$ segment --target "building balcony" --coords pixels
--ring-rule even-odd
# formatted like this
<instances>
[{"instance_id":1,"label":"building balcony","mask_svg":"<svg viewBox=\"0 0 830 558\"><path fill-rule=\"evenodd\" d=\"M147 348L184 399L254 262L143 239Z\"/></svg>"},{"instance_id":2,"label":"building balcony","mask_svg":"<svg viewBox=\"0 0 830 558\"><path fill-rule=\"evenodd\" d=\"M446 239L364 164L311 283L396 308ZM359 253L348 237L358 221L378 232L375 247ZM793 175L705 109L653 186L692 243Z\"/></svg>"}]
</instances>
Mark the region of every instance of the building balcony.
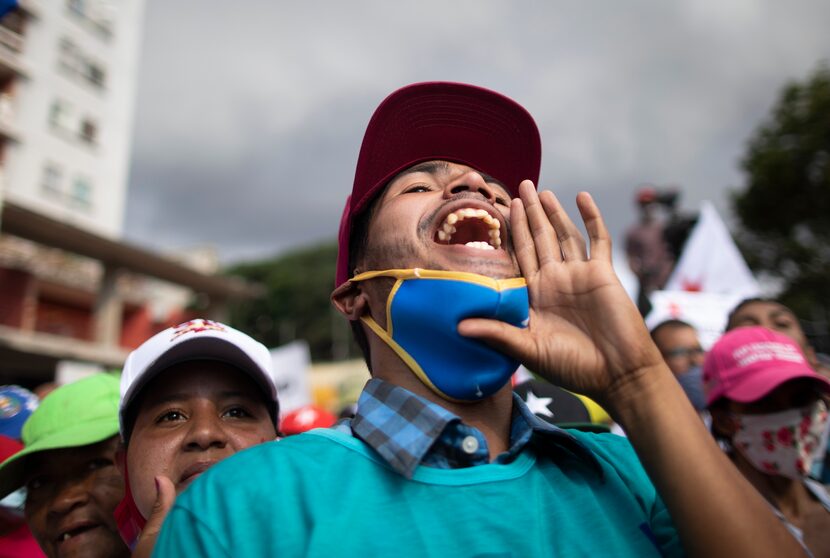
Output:
<instances>
[{"instance_id":1,"label":"building balcony","mask_svg":"<svg viewBox=\"0 0 830 558\"><path fill-rule=\"evenodd\" d=\"M0 25L0 81L1 81L12 75L28 75L22 60L22 53L24 42L23 36L3 25Z\"/></svg>"}]
</instances>

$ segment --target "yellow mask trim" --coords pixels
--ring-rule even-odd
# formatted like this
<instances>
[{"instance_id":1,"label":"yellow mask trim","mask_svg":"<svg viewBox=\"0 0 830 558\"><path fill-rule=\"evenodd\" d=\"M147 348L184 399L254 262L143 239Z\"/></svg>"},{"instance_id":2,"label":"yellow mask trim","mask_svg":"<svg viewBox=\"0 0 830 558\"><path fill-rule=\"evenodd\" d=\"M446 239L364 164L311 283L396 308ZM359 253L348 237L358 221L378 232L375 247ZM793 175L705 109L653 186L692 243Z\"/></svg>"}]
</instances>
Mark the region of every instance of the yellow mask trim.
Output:
<instances>
[{"instance_id":1,"label":"yellow mask trim","mask_svg":"<svg viewBox=\"0 0 830 558\"><path fill-rule=\"evenodd\" d=\"M352 277L350 281L358 282L378 277L391 277L399 280L417 278L460 280L485 286L500 292L506 290L526 286L526 280L522 277L503 279L494 279L483 275L467 272L422 269L417 267L410 269L394 269L364 272Z\"/></svg>"},{"instance_id":2,"label":"yellow mask trim","mask_svg":"<svg viewBox=\"0 0 830 558\"><path fill-rule=\"evenodd\" d=\"M371 316L361 316L360 320L365 324L382 340L397 354L417 377L423 383L434 392L443 398L455 401L461 401L450 397L440 391L431 381L417 362L397 343L390 336Z\"/></svg>"}]
</instances>

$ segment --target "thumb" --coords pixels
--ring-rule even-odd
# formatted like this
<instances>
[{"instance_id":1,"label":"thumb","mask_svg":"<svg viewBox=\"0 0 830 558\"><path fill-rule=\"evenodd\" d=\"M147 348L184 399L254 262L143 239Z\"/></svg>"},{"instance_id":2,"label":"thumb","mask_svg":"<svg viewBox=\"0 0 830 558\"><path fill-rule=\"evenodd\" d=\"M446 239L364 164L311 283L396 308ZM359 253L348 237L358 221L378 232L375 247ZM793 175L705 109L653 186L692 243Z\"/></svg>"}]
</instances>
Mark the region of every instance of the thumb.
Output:
<instances>
[{"instance_id":1,"label":"thumb","mask_svg":"<svg viewBox=\"0 0 830 558\"><path fill-rule=\"evenodd\" d=\"M155 479L157 492L156 499L147 522L138 539L138 542L132 556L134 558L150 557L164 520L175 500L176 494L175 488L171 480L164 476L157 476Z\"/></svg>"},{"instance_id":2,"label":"thumb","mask_svg":"<svg viewBox=\"0 0 830 558\"><path fill-rule=\"evenodd\" d=\"M465 337L475 338L485 342L498 351L517 359L521 360L529 354L532 344L526 328L519 328L499 320L476 318L461 320L458 325L458 333Z\"/></svg>"}]
</instances>

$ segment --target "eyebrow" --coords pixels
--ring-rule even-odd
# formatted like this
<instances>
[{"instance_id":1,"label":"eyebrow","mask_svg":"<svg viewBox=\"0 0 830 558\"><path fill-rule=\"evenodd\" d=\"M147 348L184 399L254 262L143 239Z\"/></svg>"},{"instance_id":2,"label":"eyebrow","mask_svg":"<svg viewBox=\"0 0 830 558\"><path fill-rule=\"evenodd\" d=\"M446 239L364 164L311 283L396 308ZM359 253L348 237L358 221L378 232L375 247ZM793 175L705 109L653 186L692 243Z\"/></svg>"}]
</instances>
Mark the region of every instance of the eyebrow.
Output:
<instances>
[{"instance_id":1,"label":"eyebrow","mask_svg":"<svg viewBox=\"0 0 830 558\"><path fill-rule=\"evenodd\" d=\"M192 394L188 392L177 392L158 398L151 402L149 402L149 407L155 407L171 403L177 401L181 401L192 397ZM219 392L220 398L239 398L256 399L256 397L250 394L237 390L227 390Z\"/></svg>"},{"instance_id":2,"label":"eyebrow","mask_svg":"<svg viewBox=\"0 0 830 558\"><path fill-rule=\"evenodd\" d=\"M778 308L770 313L771 317L775 318L783 316L791 318L797 320L797 318L794 313L787 309L783 308Z\"/></svg>"},{"instance_id":3,"label":"eyebrow","mask_svg":"<svg viewBox=\"0 0 830 558\"><path fill-rule=\"evenodd\" d=\"M393 180L397 179L410 174L419 173L436 174L449 172L449 162L445 161L429 161L417 164L399 173ZM470 167L474 171L481 175L485 182L499 186L509 198L513 197L506 187L502 182L486 173L477 169Z\"/></svg>"}]
</instances>

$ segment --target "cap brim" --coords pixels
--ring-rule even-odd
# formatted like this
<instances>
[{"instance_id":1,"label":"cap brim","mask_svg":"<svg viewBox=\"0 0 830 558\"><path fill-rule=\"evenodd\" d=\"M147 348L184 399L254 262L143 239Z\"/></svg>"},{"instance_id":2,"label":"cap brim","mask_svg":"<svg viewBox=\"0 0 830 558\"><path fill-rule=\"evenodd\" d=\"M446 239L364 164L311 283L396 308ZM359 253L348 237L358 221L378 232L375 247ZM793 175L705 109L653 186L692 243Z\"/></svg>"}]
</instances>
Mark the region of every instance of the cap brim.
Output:
<instances>
[{"instance_id":1,"label":"cap brim","mask_svg":"<svg viewBox=\"0 0 830 558\"><path fill-rule=\"evenodd\" d=\"M26 458L33 454L45 451L78 447L94 444L119 434L118 422L115 416L111 418L95 420L64 429L50 436L45 437L31 444L9 458L0 465L0 499L24 485L26 471Z\"/></svg>"},{"instance_id":2,"label":"cap brim","mask_svg":"<svg viewBox=\"0 0 830 558\"><path fill-rule=\"evenodd\" d=\"M730 386L720 392L712 401L725 397L731 400L742 403L751 403L759 400L786 382L798 379L807 379L813 381L817 387L826 393L830 393L830 381L814 372L806 370L804 366L799 365L788 367L778 366L774 368L756 371L752 374L740 379Z\"/></svg>"}]
</instances>

